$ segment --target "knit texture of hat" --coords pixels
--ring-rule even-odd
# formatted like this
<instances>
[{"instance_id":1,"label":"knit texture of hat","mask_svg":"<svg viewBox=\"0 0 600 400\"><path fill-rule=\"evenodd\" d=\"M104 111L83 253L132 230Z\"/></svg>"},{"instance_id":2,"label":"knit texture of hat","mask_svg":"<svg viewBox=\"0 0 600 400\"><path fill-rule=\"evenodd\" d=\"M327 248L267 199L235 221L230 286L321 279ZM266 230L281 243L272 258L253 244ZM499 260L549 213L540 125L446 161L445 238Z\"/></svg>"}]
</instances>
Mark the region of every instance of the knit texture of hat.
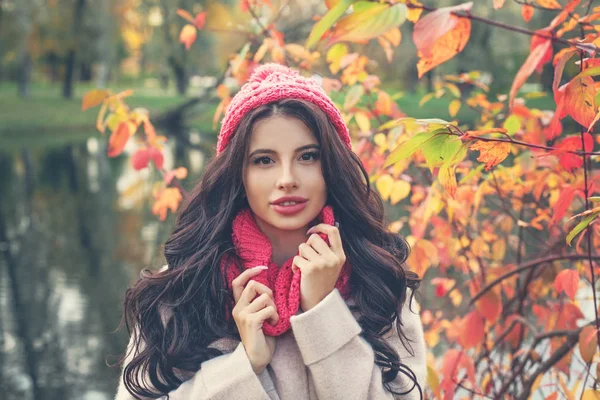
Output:
<instances>
[{"instance_id":1,"label":"knit texture of hat","mask_svg":"<svg viewBox=\"0 0 600 400\"><path fill-rule=\"evenodd\" d=\"M300 292L301 270L292 273L293 257L289 259L280 267L272 261L272 246L266 235L260 230L249 208L242 208L235 217L232 224L232 239L235 247L236 253L241 261L243 270L262 265L270 267L251 279L268 286L273 291L273 298L280 320L274 325L264 322L263 331L268 336L280 336L291 328L290 317L297 314L300 304ZM341 270L335 286L345 300L351 296L350 278L351 266L348 259ZM223 256L220 267L228 284L229 291L233 291L232 284L233 280L242 273L232 262ZM326 204L317 217L318 222L332 225L336 224L332 206ZM319 233L317 234L329 245L327 234ZM226 315L229 320L232 311L228 306Z\"/></svg>"},{"instance_id":2,"label":"knit texture of hat","mask_svg":"<svg viewBox=\"0 0 600 400\"><path fill-rule=\"evenodd\" d=\"M313 103L326 113L327 117L331 121L343 142L351 149L351 142L348 129L340 112L318 82L311 78L306 78L288 67L273 63L269 63L256 68L248 81L232 99L225 112L217 144L217 154L222 152L229 143L242 118L250 111L260 106L288 98L301 99Z\"/></svg>"}]
</instances>

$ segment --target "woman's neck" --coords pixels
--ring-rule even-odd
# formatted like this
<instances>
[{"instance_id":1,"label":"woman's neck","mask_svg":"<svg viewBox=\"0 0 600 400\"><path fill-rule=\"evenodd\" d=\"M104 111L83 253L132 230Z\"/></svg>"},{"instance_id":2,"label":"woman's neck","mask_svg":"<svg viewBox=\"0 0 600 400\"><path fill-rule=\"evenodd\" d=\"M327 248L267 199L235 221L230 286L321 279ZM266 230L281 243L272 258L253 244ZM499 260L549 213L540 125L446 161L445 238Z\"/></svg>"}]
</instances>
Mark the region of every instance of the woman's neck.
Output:
<instances>
[{"instance_id":1,"label":"woman's neck","mask_svg":"<svg viewBox=\"0 0 600 400\"><path fill-rule=\"evenodd\" d=\"M288 260L297 254L299 245L307 240L306 231L304 230L283 233L279 232L273 234L265 233L267 237L268 237L272 247L272 261L280 267Z\"/></svg>"}]
</instances>

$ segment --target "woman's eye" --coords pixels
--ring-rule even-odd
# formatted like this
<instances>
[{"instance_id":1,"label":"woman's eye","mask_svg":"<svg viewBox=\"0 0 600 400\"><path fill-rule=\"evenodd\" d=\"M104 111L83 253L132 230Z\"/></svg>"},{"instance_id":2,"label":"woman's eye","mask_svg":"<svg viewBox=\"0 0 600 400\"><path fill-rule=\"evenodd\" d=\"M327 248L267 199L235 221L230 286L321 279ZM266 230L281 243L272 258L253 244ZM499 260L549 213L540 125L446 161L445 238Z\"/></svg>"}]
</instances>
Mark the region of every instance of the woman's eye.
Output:
<instances>
[{"instance_id":1,"label":"woman's eye","mask_svg":"<svg viewBox=\"0 0 600 400\"><path fill-rule=\"evenodd\" d=\"M319 154L316 152L309 152L305 153L301 156L304 161L309 161L311 158L315 160L318 159ZM307 157L308 155L308 159Z\"/></svg>"},{"instance_id":2,"label":"woman's eye","mask_svg":"<svg viewBox=\"0 0 600 400\"><path fill-rule=\"evenodd\" d=\"M254 160L254 164L260 164L265 165L269 163L270 159L269 157L259 157ZM267 160L267 162L265 163L261 162L265 160Z\"/></svg>"}]
</instances>

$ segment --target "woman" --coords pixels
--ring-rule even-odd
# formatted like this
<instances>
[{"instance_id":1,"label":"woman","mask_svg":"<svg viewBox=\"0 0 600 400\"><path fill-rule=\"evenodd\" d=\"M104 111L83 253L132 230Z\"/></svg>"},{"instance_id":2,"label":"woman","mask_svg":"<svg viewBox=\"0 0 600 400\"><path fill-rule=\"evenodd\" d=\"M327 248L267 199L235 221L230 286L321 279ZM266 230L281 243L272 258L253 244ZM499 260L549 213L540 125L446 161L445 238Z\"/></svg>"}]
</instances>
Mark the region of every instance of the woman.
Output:
<instances>
[{"instance_id":1,"label":"woman","mask_svg":"<svg viewBox=\"0 0 600 400\"><path fill-rule=\"evenodd\" d=\"M220 131L215 158L207 165L202 180L184 202L164 251L168 264L157 274L144 273L135 286L127 291L124 310L128 328L134 327L116 399L148 398L193 399L421 399L426 374L424 337L419 315L409 308L413 291L419 284L417 275L402 268L409 250L403 238L386 231L381 198L369 188L368 177L358 157L351 151L350 136L340 113L318 83L278 64L259 66L229 105Z\"/></svg>"}]
</instances>

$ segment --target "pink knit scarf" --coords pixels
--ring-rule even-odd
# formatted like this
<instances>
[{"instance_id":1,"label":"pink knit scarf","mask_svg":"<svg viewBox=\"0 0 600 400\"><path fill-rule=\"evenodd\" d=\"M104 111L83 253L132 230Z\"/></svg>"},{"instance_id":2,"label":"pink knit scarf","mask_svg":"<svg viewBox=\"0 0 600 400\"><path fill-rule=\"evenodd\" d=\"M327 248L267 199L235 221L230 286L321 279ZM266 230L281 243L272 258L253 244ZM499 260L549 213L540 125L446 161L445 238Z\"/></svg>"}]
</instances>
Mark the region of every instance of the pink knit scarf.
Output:
<instances>
[{"instance_id":1,"label":"pink knit scarf","mask_svg":"<svg viewBox=\"0 0 600 400\"><path fill-rule=\"evenodd\" d=\"M238 213L232 222L232 237L236 252L242 262L243 268L247 269L262 265L269 266L268 270L263 271L252 279L269 287L273 292L274 300L279 316L279 321L275 326L265 322L263 326L263 332L270 336L280 336L290 328L290 317L298 313L300 302L300 285L301 273L300 269L293 275L292 270L293 256L280 267L271 260L272 254L272 247L270 241L260 230L249 208L245 208ZM339 290L343 298L347 299L350 294L349 280L351 268L348 260L343 267L335 287ZM226 269L227 262L224 256L221 265L221 269L226 275L229 290L232 290L232 281L242 272L233 265ZM333 210L330 205L326 205L321 211L317 218L320 223L325 223L333 226L335 222ZM329 244L327 235L319 233L322 238ZM230 309L227 314L229 317Z\"/></svg>"}]
</instances>

